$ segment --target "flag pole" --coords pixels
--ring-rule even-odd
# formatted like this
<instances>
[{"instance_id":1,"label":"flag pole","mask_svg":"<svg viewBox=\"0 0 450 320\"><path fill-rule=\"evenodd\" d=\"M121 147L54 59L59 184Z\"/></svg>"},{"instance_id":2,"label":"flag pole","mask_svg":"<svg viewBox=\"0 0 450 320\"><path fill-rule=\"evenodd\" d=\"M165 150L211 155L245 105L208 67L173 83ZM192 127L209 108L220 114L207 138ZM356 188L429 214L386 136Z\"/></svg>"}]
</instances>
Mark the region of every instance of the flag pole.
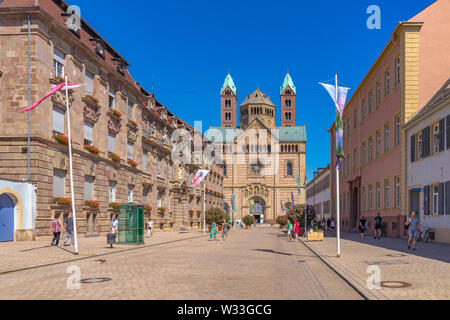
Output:
<instances>
[{"instance_id":1,"label":"flag pole","mask_svg":"<svg viewBox=\"0 0 450 320\"><path fill-rule=\"evenodd\" d=\"M71 134L70 113L69 103L68 86L68 78L65 74L66 107L67 111L68 129L68 135L69 157L70 179L71 196L72 206L74 234L73 233L74 238L75 248L75 254L78 255L78 245L77 228L77 224L75 204L75 200L73 180L72 156Z\"/></svg>"},{"instance_id":2,"label":"flag pole","mask_svg":"<svg viewBox=\"0 0 450 320\"><path fill-rule=\"evenodd\" d=\"M204 195L203 200L203 231L205 236L206 234L206 178L203 182L203 187L204 185L203 192Z\"/></svg>"},{"instance_id":3,"label":"flag pole","mask_svg":"<svg viewBox=\"0 0 450 320\"><path fill-rule=\"evenodd\" d=\"M337 196L336 194L337 204L337 233L337 255L338 259L341 255L340 238L340 204L339 193L340 185L339 172L339 168L340 167L336 166L336 190ZM336 101L338 101L338 75L336 72L335 76L336 94ZM336 131L336 136L337 134L337 129Z\"/></svg>"}]
</instances>

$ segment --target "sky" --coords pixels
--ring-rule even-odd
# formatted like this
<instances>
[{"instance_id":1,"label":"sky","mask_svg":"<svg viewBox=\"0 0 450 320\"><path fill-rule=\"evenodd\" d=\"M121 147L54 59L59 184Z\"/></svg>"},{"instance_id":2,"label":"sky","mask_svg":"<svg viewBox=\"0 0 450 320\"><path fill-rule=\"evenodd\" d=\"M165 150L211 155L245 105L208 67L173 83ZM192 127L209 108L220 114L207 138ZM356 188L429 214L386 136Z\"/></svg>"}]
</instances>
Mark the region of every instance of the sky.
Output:
<instances>
[{"instance_id":1,"label":"sky","mask_svg":"<svg viewBox=\"0 0 450 320\"><path fill-rule=\"evenodd\" d=\"M335 118L334 104L326 92L317 82L333 81L336 71L339 77L339 84L356 89L388 41L398 22L409 19L434 2L434 0L322 0L309 1L289 0L282 1L255 0L170 0L97 1L87 0L68 0L69 5L78 5L81 10L81 15L130 65L129 69L133 78L149 92L154 88L157 99L178 117L193 125L195 121L203 121L203 131L212 126L220 126L220 90L229 69L238 89L238 106L258 87L277 105L277 126L280 122L280 87L288 69L297 89L296 126L306 125L308 139L306 149L306 175L310 182L316 169L330 164L330 137L328 131ZM371 15L367 13L367 8L374 4L380 8L381 28L370 30L367 26L367 21Z\"/></svg>"}]
</instances>

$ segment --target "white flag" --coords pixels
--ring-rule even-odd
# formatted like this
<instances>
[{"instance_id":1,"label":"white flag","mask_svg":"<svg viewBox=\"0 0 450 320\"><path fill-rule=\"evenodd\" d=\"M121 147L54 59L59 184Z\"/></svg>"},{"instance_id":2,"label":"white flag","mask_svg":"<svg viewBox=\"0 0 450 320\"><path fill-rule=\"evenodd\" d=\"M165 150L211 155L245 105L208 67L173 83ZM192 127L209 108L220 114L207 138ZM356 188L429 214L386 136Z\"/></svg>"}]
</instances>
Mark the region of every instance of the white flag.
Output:
<instances>
[{"instance_id":1,"label":"white flag","mask_svg":"<svg viewBox=\"0 0 450 320\"><path fill-rule=\"evenodd\" d=\"M209 173L211 171L207 170L199 170L196 175L195 175L193 179L193 183L194 187L198 187L205 178Z\"/></svg>"}]
</instances>

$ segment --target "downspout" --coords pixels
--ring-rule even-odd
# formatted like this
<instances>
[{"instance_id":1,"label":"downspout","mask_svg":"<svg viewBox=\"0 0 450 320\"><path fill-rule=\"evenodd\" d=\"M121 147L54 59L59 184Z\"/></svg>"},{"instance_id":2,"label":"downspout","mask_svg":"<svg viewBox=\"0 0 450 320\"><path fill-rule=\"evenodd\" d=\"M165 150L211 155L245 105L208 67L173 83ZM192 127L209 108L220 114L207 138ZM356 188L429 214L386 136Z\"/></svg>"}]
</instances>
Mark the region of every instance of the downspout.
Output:
<instances>
[{"instance_id":1,"label":"downspout","mask_svg":"<svg viewBox=\"0 0 450 320\"><path fill-rule=\"evenodd\" d=\"M30 107L31 103L31 48L30 37L31 39L30 32L30 17L31 16L27 15L28 29L28 104ZM28 111L27 114L28 132L27 151L28 155L27 168L27 181L31 181L31 174L30 170L31 164L30 147L30 136L31 132L30 127L30 111Z\"/></svg>"}]
</instances>

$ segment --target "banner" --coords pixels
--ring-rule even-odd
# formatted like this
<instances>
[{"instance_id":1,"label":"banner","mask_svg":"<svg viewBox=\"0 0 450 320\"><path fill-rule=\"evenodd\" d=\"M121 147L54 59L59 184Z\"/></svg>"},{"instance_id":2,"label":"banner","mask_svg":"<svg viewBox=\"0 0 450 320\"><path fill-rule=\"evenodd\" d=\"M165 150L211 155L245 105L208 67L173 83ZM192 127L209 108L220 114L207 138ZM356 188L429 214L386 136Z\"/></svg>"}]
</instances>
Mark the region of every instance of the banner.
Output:
<instances>
[{"instance_id":1,"label":"banner","mask_svg":"<svg viewBox=\"0 0 450 320\"><path fill-rule=\"evenodd\" d=\"M294 195L292 191L291 193L291 198L292 202L291 207L292 209L295 205Z\"/></svg>"},{"instance_id":2,"label":"banner","mask_svg":"<svg viewBox=\"0 0 450 320\"><path fill-rule=\"evenodd\" d=\"M249 203L252 210L254 209L254 200L249 200Z\"/></svg>"},{"instance_id":3,"label":"banner","mask_svg":"<svg viewBox=\"0 0 450 320\"><path fill-rule=\"evenodd\" d=\"M284 213L283 201L281 200L280 199L281 203L281 210L282 216Z\"/></svg>"},{"instance_id":4,"label":"banner","mask_svg":"<svg viewBox=\"0 0 450 320\"><path fill-rule=\"evenodd\" d=\"M236 213L236 194L232 194L231 199L231 204L232 212L235 213Z\"/></svg>"},{"instance_id":5,"label":"banner","mask_svg":"<svg viewBox=\"0 0 450 320\"><path fill-rule=\"evenodd\" d=\"M297 170L296 178L298 186L298 190L300 196L301 194L301 185L299 175L299 170Z\"/></svg>"},{"instance_id":6,"label":"banner","mask_svg":"<svg viewBox=\"0 0 450 320\"><path fill-rule=\"evenodd\" d=\"M194 175L193 182L192 182L195 188L198 187L205 178L208 175L210 171L208 170L199 170L195 176Z\"/></svg>"},{"instance_id":7,"label":"banner","mask_svg":"<svg viewBox=\"0 0 450 320\"><path fill-rule=\"evenodd\" d=\"M337 94L336 91L336 86L334 85L320 83L330 95L332 99L335 104L336 110L336 119L335 123L336 129L336 167L339 169L342 163L342 161L345 157L342 145L343 137L343 123L342 118L345 107L345 105L347 98L348 92L350 88L341 87L337 87Z\"/></svg>"}]
</instances>

